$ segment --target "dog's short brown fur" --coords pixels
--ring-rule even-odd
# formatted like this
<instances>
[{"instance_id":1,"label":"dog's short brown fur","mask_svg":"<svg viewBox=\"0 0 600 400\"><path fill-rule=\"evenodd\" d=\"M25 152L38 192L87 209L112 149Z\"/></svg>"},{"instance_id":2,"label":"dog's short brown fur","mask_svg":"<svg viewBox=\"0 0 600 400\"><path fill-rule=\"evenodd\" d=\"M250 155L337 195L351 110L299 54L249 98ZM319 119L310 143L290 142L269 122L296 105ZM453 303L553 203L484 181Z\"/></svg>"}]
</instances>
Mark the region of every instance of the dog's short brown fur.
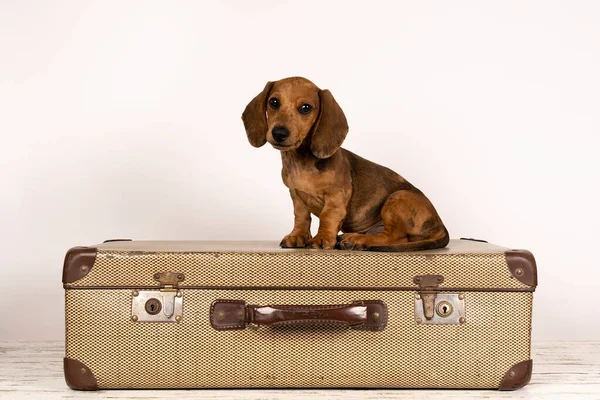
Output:
<instances>
[{"instance_id":1,"label":"dog's short brown fur","mask_svg":"<svg viewBox=\"0 0 600 400\"><path fill-rule=\"evenodd\" d=\"M322 90L308 80L299 76L269 83L247 106L242 116L248 139L253 146L259 147L268 142L281 152L283 165L282 176L284 184L289 188L294 207L294 229L281 242L281 247L305 247L331 249L338 245L343 249L386 251L410 251L445 247L449 240L449 235L434 207L424 194L399 175L389 169L362 158L340 147L348 131L346 118L342 110L328 90ZM320 223L317 235L312 239L310 231L311 213L319 217ZM337 235L340 230L344 232L340 240Z\"/></svg>"}]
</instances>

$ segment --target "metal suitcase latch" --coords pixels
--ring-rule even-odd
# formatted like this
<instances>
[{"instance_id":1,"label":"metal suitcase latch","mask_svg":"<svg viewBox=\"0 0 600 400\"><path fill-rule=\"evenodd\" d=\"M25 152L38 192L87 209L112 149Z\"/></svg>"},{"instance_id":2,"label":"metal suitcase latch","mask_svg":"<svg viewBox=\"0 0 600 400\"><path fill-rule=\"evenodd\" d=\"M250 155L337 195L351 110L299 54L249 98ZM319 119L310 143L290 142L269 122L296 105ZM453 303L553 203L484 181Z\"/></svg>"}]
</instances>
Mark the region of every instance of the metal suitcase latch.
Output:
<instances>
[{"instance_id":1,"label":"metal suitcase latch","mask_svg":"<svg viewBox=\"0 0 600 400\"><path fill-rule=\"evenodd\" d=\"M415 295L415 320L417 324L461 324L465 323L464 294L460 293L439 293L439 285L444 282L444 277L440 275L420 275L413 278L413 282L419 286L418 292Z\"/></svg>"},{"instance_id":2,"label":"metal suitcase latch","mask_svg":"<svg viewBox=\"0 0 600 400\"><path fill-rule=\"evenodd\" d=\"M183 292L178 288L179 282L184 281L184 275L180 273L164 272L154 274L154 279L160 282L160 290L132 290L132 306L131 319L135 322L180 322L183 317Z\"/></svg>"},{"instance_id":3,"label":"metal suitcase latch","mask_svg":"<svg viewBox=\"0 0 600 400\"><path fill-rule=\"evenodd\" d=\"M427 320L431 320L434 315L434 307L435 301L438 291L439 285L444 282L444 277L441 275L421 275L413 277L413 282L419 286L419 292L422 302L424 315Z\"/></svg>"}]
</instances>

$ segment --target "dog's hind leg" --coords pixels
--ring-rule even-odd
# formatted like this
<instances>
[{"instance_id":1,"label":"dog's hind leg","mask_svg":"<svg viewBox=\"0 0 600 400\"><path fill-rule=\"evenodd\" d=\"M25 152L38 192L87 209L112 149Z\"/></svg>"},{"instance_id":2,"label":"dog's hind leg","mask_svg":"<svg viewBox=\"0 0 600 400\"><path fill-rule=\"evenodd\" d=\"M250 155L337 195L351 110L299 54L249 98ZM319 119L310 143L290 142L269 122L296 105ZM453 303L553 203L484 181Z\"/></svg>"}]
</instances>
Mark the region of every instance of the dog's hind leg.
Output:
<instances>
[{"instance_id":1,"label":"dog's hind leg","mask_svg":"<svg viewBox=\"0 0 600 400\"><path fill-rule=\"evenodd\" d=\"M444 247L448 244L449 236L447 231L431 202L421 192L410 190L400 190L390 194L381 210L381 216L384 226L383 232L368 234L348 233L343 235L338 246L343 249L354 250L389 251L414 251Z\"/></svg>"}]
</instances>

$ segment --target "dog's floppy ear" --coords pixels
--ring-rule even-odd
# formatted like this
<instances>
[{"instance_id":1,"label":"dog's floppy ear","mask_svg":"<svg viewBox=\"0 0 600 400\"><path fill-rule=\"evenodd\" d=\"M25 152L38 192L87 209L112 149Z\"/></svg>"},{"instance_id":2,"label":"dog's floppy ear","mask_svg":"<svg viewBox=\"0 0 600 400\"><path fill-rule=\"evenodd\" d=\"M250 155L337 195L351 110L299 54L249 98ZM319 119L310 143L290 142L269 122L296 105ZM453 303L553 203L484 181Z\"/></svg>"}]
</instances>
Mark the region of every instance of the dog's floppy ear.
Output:
<instances>
[{"instance_id":1,"label":"dog's floppy ear","mask_svg":"<svg viewBox=\"0 0 600 400\"><path fill-rule=\"evenodd\" d=\"M339 149L347 134L349 129L346 118L341 108L334 98L329 90L319 90L320 102L320 112L319 117L314 127L311 142L311 152L317 157L322 159L330 157Z\"/></svg>"},{"instance_id":2,"label":"dog's floppy ear","mask_svg":"<svg viewBox=\"0 0 600 400\"><path fill-rule=\"evenodd\" d=\"M266 143L267 122L266 117L266 106L267 98L273 86L274 82L268 82L262 92L257 95L246 107L242 115L242 118L249 142L255 147L260 147Z\"/></svg>"}]
</instances>

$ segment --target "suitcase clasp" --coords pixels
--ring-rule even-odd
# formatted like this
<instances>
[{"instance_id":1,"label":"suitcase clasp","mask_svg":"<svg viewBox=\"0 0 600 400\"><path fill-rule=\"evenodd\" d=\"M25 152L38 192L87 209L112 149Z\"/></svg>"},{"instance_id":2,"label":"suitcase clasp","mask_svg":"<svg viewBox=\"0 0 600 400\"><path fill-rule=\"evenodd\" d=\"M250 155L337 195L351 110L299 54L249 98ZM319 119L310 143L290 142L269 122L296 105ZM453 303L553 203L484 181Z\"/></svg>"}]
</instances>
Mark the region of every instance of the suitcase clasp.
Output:
<instances>
[{"instance_id":1,"label":"suitcase clasp","mask_svg":"<svg viewBox=\"0 0 600 400\"><path fill-rule=\"evenodd\" d=\"M183 294L181 290L175 289L161 289L159 290L133 290L131 295L132 299L131 320L135 322L181 322L183 317Z\"/></svg>"},{"instance_id":2,"label":"suitcase clasp","mask_svg":"<svg viewBox=\"0 0 600 400\"><path fill-rule=\"evenodd\" d=\"M179 283L185 279L184 274L171 272L160 272L154 274L153 278L161 284L158 290L132 290L132 312L131 319L135 322L181 322L183 315L183 292L179 288Z\"/></svg>"},{"instance_id":3,"label":"suitcase clasp","mask_svg":"<svg viewBox=\"0 0 600 400\"><path fill-rule=\"evenodd\" d=\"M166 317L169 318L173 317L176 297L181 297L181 293L178 288L180 282L182 282L185 278L184 274L180 273L170 272L167 271L154 274L154 279L158 281L161 286L160 290L164 304L163 311Z\"/></svg>"},{"instance_id":4,"label":"suitcase clasp","mask_svg":"<svg viewBox=\"0 0 600 400\"><path fill-rule=\"evenodd\" d=\"M444 277L441 275L418 275L413 278L413 282L419 286L419 294L422 301L424 315L427 320L431 320L434 315L435 298L437 297L439 285L444 282Z\"/></svg>"},{"instance_id":5,"label":"suitcase clasp","mask_svg":"<svg viewBox=\"0 0 600 400\"><path fill-rule=\"evenodd\" d=\"M439 285L444 282L444 277L440 275L421 275L413 277L413 282L419 286L418 292L415 295L415 320L416 324L433 325L463 324L466 323L464 301L465 295L462 293L439 293Z\"/></svg>"}]
</instances>

